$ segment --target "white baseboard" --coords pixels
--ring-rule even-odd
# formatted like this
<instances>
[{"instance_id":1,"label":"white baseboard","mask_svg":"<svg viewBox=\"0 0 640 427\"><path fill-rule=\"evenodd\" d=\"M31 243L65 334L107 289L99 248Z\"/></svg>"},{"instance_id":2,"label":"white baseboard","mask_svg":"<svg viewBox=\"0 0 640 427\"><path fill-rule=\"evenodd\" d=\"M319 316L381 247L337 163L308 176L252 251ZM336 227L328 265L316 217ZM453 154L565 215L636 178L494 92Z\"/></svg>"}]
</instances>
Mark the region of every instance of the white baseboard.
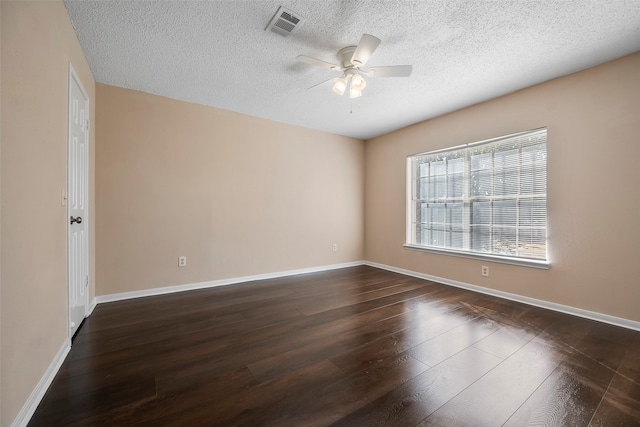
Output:
<instances>
[{"instance_id":1,"label":"white baseboard","mask_svg":"<svg viewBox=\"0 0 640 427\"><path fill-rule=\"evenodd\" d=\"M364 261L353 262L337 264L308 268L284 271L218 280L159 288L105 295L96 297L97 304L150 296L160 295L179 292L208 288L236 284L245 282L277 278L295 275L326 271L355 266L364 265Z\"/></svg>"},{"instance_id":2,"label":"white baseboard","mask_svg":"<svg viewBox=\"0 0 640 427\"><path fill-rule=\"evenodd\" d=\"M640 322L573 307L510 293L466 283L395 267L368 261L364 261L365 265L436 282L485 294L526 304L572 315L618 326L634 330L640 331Z\"/></svg>"},{"instance_id":3,"label":"white baseboard","mask_svg":"<svg viewBox=\"0 0 640 427\"><path fill-rule=\"evenodd\" d=\"M71 341L67 338L57 353L42 377L23 406L18 415L14 420L10 427L23 427L27 425L37 408L56 375L70 350Z\"/></svg>"},{"instance_id":4,"label":"white baseboard","mask_svg":"<svg viewBox=\"0 0 640 427\"><path fill-rule=\"evenodd\" d=\"M486 294L551 310L631 329L640 331L640 322L555 303L506 292L418 272L369 261L358 261L347 263L337 264L301 269L284 271L225 279L189 284L173 286L99 296L94 299L90 312L92 312L96 304L164 294L236 284L246 282L276 278L309 273L325 271L361 265L366 265L414 277L425 279L452 286Z\"/></svg>"},{"instance_id":5,"label":"white baseboard","mask_svg":"<svg viewBox=\"0 0 640 427\"><path fill-rule=\"evenodd\" d=\"M97 304L97 301L95 297L94 297L92 301L91 301L85 317L89 317L93 312Z\"/></svg>"}]
</instances>

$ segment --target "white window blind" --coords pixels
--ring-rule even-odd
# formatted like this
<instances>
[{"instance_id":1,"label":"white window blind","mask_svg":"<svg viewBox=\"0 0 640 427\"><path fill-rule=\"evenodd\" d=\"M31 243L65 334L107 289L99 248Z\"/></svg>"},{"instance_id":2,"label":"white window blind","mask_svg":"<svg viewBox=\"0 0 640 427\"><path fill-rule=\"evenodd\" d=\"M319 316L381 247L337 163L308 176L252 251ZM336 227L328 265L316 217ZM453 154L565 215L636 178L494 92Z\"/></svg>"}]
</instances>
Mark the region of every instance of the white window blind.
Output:
<instances>
[{"instance_id":1,"label":"white window blind","mask_svg":"<svg viewBox=\"0 0 640 427\"><path fill-rule=\"evenodd\" d=\"M546 241L547 213L546 203L547 177L546 128L530 131L444 150L415 155L408 158L408 181L407 247L414 248L495 258L505 262L523 260L513 263L528 265L527 260L547 263Z\"/></svg>"}]
</instances>

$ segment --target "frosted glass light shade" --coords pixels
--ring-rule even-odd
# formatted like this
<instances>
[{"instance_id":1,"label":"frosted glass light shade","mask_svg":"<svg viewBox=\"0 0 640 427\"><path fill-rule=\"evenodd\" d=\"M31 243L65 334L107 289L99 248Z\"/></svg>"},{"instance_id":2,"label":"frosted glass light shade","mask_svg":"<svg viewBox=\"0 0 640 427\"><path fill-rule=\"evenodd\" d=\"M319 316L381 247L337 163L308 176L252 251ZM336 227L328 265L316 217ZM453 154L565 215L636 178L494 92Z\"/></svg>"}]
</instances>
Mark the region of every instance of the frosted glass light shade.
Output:
<instances>
[{"instance_id":1,"label":"frosted glass light shade","mask_svg":"<svg viewBox=\"0 0 640 427\"><path fill-rule=\"evenodd\" d=\"M357 89L355 90L362 91L366 86L366 81L361 75L357 74L355 74L352 78L352 83L351 81L352 88Z\"/></svg>"},{"instance_id":2,"label":"frosted glass light shade","mask_svg":"<svg viewBox=\"0 0 640 427\"><path fill-rule=\"evenodd\" d=\"M343 95L346 89L347 85L347 79L344 77L340 77L336 82L333 87L333 91L340 96Z\"/></svg>"}]
</instances>

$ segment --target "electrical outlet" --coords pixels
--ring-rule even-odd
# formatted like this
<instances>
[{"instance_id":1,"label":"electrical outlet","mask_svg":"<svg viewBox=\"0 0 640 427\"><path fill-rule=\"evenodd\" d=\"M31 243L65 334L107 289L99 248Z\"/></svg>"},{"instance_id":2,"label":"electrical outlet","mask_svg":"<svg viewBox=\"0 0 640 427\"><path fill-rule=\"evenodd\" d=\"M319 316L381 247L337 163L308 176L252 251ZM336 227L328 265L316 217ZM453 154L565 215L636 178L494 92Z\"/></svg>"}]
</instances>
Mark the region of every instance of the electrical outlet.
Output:
<instances>
[{"instance_id":1,"label":"electrical outlet","mask_svg":"<svg viewBox=\"0 0 640 427\"><path fill-rule=\"evenodd\" d=\"M338 250L338 245L334 243L332 246L332 250L333 252L337 252Z\"/></svg>"},{"instance_id":2,"label":"electrical outlet","mask_svg":"<svg viewBox=\"0 0 640 427\"><path fill-rule=\"evenodd\" d=\"M487 266L482 266L481 269L481 275L485 277L488 277L489 275L489 267Z\"/></svg>"},{"instance_id":3,"label":"electrical outlet","mask_svg":"<svg viewBox=\"0 0 640 427\"><path fill-rule=\"evenodd\" d=\"M187 257L185 256L180 256L178 266L181 267L186 267L187 265Z\"/></svg>"}]
</instances>

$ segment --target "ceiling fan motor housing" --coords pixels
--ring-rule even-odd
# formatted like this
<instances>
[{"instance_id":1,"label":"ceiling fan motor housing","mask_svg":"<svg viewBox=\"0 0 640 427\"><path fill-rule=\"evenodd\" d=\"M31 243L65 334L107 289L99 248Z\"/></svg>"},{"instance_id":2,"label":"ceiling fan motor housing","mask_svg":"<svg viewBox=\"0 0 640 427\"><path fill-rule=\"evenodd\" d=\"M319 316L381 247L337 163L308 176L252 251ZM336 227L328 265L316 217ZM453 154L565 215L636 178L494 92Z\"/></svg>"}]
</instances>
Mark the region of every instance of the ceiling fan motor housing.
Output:
<instances>
[{"instance_id":1,"label":"ceiling fan motor housing","mask_svg":"<svg viewBox=\"0 0 640 427\"><path fill-rule=\"evenodd\" d=\"M346 69L358 66L351 61L351 60L356 49L356 46L349 46L339 50L336 56L340 61L342 67Z\"/></svg>"}]
</instances>

